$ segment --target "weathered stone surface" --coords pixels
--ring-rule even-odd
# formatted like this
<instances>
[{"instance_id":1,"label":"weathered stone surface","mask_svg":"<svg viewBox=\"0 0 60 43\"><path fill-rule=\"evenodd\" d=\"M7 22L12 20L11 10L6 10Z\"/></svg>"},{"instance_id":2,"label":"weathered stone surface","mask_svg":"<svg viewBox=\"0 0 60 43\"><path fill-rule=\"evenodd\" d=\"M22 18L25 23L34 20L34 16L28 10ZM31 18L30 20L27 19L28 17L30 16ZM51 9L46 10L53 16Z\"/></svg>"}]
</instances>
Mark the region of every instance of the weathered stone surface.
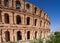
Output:
<instances>
[{"instance_id":1,"label":"weathered stone surface","mask_svg":"<svg viewBox=\"0 0 60 43\"><path fill-rule=\"evenodd\" d=\"M28 40L33 40L35 38L47 38L45 37L49 36L50 32L50 19L48 15L46 14L48 13L44 13L46 12L41 9L35 6L28 2L24 2L23 0L15 1L17 0L11 1L13 0L4 1L6 0L1 0L0 7L0 42L14 41L23 40L21 41ZM7 1L9 3L10 4L6 5ZM21 6L17 7L17 5L18 4ZM24 42L23 41L23 43L24 43Z\"/></svg>"}]
</instances>

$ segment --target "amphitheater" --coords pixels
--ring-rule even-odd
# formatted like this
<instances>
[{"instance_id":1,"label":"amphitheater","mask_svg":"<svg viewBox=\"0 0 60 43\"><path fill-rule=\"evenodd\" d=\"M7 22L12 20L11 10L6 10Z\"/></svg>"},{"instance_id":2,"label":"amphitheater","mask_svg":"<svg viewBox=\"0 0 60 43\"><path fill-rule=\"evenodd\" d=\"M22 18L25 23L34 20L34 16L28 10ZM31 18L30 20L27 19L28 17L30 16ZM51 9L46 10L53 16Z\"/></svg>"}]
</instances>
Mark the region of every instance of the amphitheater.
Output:
<instances>
[{"instance_id":1,"label":"amphitheater","mask_svg":"<svg viewBox=\"0 0 60 43\"><path fill-rule=\"evenodd\" d=\"M25 2L25 0L0 0L0 42L4 42L13 41L23 40L21 41L29 40L33 40L35 38L47 38L49 36L50 32L50 18L46 12L40 8L28 2Z\"/></svg>"}]
</instances>

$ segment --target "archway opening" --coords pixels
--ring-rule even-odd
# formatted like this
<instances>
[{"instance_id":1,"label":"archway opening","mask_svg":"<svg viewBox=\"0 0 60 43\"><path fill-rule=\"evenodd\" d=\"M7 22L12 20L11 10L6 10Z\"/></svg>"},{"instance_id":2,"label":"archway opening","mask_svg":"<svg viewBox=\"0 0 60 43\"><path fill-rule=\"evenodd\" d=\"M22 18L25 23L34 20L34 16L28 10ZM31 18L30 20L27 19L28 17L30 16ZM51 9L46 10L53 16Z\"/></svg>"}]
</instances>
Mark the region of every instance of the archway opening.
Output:
<instances>
[{"instance_id":1,"label":"archway opening","mask_svg":"<svg viewBox=\"0 0 60 43\"><path fill-rule=\"evenodd\" d=\"M37 30L35 33L35 40L37 37Z\"/></svg>"},{"instance_id":2,"label":"archway opening","mask_svg":"<svg viewBox=\"0 0 60 43\"><path fill-rule=\"evenodd\" d=\"M30 7L30 5L28 4L26 4L26 9L29 9Z\"/></svg>"},{"instance_id":3,"label":"archway opening","mask_svg":"<svg viewBox=\"0 0 60 43\"><path fill-rule=\"evenodd\" d=\"M6 31L5 34L5 39L7 42L10 41L10 35L9 31Z\"/></svg>"},{"instance_id":4,"label":"archway opening","mask_svg":"<svg viewBox=\"0 0 60 43\"><path fill-rule=\"evenodd\" d=\"M30 23L30 17L27 17L27 25L31 24Z\"/></svg>"},{"instance_id":5,"label":"archway opening","mask_svg":"<svg viewBox=\"0 0 60 43\"><path fill-rule=\"evenodd\" d=\"M35 6L35 14L37 10L37 9Z\"/></svg>"},{"instance_id":6,"label":"archway opening","mask_svg":"<svg viewBox=\"0 0 60 43\"><path fill-rule=\"evenodd\" d=\"M4 2L5 6L9 7L9 0L4 0Z\"/></svg>"},{"instance_id":7,"label":"archway opening","mask_svg":"<svg viewBox=\"0 0 60 43\"><path fill-rule=\"evenodd\" d=\"M37 19L35 19L35 23L34 23L36 27L37 23Z\"/></svg>"},{"instance_id":8,"label":"archway opening","mask_svg":"<svg viewBox=\"0 0 60 43\"><path fill-rule=\"evenodd\" d=\"M21 4L19 0L16 0L16 9L20 10Z\"/></svg>"},{"instance_id":9,"label":"archway opening","mask_svg":"<svg viewBox=\"0 0 60 43\"><path fill-rule=\"evenodd\" d=\"M17 40L22 40L22 34L19 30L17 33Z\"/></svg>"},{"instance_id":10,"label":"archway opening","mask_svg":"<svg viewBox=\"0 0 60 43\"><path fill-rule=\"evenodd\" d=\"M9 21L9 16L6 12L4 15L5 17L4 21L5 19L5 23L7 23L8 25Z\"/></svg>"},{"instance_id":11,"label":"archway opening","mask_svg":"<svg viewBox=\"0 0 60 43\"><path fill-rule=\"evenodd\" d=\"M30 39L30 31L28 31L27 34L27 39Z\"/></svg>"},{"instance_id":12,"label":"archway opening","mask_svg":"<svg viewBox=\"0 0 60 43\"><path fill-rule=\"evenodd\" d=\"M42 10L40 10L40 18L41 16Z\"/></svg>"},{"instance_id":13,"label":"archway opening","mask_svg":"<svg viewBox=\"0 0 60 43\"><path fill-rule=\"evenodd\" d=\"M17 24L21 24L21 18L18 14L16 17L16 20Z\"/></svg>"}]
</instances>

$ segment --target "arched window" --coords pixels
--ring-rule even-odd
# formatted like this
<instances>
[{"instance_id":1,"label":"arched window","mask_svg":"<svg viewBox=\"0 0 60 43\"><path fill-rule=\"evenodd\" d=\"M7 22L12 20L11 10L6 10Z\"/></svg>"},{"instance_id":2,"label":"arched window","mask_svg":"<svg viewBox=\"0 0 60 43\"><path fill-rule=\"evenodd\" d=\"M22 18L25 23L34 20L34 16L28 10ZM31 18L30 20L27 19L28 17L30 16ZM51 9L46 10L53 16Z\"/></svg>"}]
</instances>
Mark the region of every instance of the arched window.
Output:
<instances>
[{"instance_id":1,"label":"arched window","mask_svg":"<svg viewBox=\"0 0 60 43\"><path fill-rule=\"evenodd\" d=\"M16 22L17 24L21 24L21 18L18 14L16 17Z\"/></svg>"},{"instance_id":2,"label":"arched window","mask_svg":"<svg viewBox=\"0 0 60 43\"><path fill-rule=\"evenodd\" d=\"M5 39L7 42L10 41L10 35L9 31L6 31L5 34Z\"/></svg>"},{"instance_id":3,"label":"arched window","mask_svg":"<svg viewBox=\"0 0 60 43\"><path fill-rule=\"evenodd\" d=\"M0 22L2 22L2 17L1 12L3 11L0 11Z\"/></svg>"},{"instance_id":4,"label":"arched window","mask_svg":"<svg viewBox=\"0 0 60 43\"><path fill-rule=\"evenodd\" d=\"M27 34L27 39L30 39L30 31L28 31Z\"/></svg>"},{"instance_id":5,"label":"arched window","mask_svg":"<svg viewBox=\"0 0 60 43\"><path fill-rule=\"evenodd\" d=\"M35 6L35 14L37 10L37 9Z\"/></svg>"},{"instance_id":6,"label":"arched window","mask_svg":"<svg viewBox=\"0 0 60 43\"><path fill-rule=\"evenodd\" d=\"M16 0L16 9L20 10L21 5L20 0Z\"/></svg>"},{"instance_id":7,"label":"arched window","mask_svg":"<svg viewBox=\"0 0 60 43\"><path fill-rule=\"evenodd\" d=\"M4 0L4 2L5 6L9 7L9 0Z\"/></svg>"},{"instance_id":8,"label":"arched window","mask_svg":"<svg viewBox=\"0 0 60 43\"><path fill-rule=\"evenodd\" d=\"M40 12L40 16L41 18L42 9Z\"/></svg>"},{"instance_id":9,"label":"arched window","mask_svg":"<svg viewBox=\"0 0 60 43\"><path fill-rule=\"evenodd\" d=\"M34 23L36 27L37 22L37 19L35 19L35 23Z\"/></svg>"},{"instance_id":10,"label":"arched window","mask_svg":"<svg viewBox=\"0 0 60 43\"><path fill-rule=\"evenodd\" d=\"M42 21L40 21L40 28L42 25Z\"/></svg>"},{"instance_id":11,"label":"arched window","mask_svg":"<svg viewBox=\"0 0 60 43\"><path fill-rule=\"evenodd\" d=\"M6 12L4 15L5 17L4 21L5 19L5 23L9 23L9 16Z\"/></svg>"},{"instance_id":12,"label":"arched window","mask_svg":"<svg viewBox=\"0 0 60 43\"><path fill-rule=\"evenodd\" d=\"M30 5L28 4L26 4L26 9L29 9L30 7Z\"/></svg>"},{"instance_id":13,"label":"arched window","mask_svg":"<svg viewBox=\"0 0 60 43\"><path fill-rule=\"evenodd\" d=\"M17 33L17 40L22 40L22 34L19 30Z\"/></svg>"},{"instance_id":14,"label":"arched window","mask_svg":"<svg viewBox=\"0 0 60 43\"><path fill-rule=\"evenodd\" d=\"M27 17L27 25L31 24L30 23L30 17Z\"/></svg>"},{"instance_id":15,"label":"arched window","mask_svg":"<svg viewBox=\"0 0 60 43\"><path fill-rule=\"evenodd\" d=\"M37 30L35 33L35 40L37 37Z\"/></svg>"}]
</instances>

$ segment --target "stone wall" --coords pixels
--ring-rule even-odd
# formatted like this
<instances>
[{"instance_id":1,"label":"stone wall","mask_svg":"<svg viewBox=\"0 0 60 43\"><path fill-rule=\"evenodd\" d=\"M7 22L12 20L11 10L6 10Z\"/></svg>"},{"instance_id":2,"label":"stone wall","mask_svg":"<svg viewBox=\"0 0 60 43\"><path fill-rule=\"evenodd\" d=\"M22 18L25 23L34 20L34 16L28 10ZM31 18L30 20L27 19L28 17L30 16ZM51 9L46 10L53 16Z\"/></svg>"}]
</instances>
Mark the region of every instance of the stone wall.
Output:
<instances>
[{"instance_id":1,"label":"stone wall","mask_svg":"<svg viewBox=\"0 0 60 43\"><path fill-rule=\"evenodd\" d=\"M35 38L47 38L45 37L49 36L50 32L50 19L46 12L44 11L40 8L39 8L36 6L28 2L26 2L23 0L17 0L19 1L15 0L0 0L1 4L0 2L0 42L11 41L13 41L24 40L22 41L27 40L33 40ZM7 5L7 3L8 3L8 4ZM18 5L19 5L19 6L18 7Z\"/></svg>"}]
</instances>

